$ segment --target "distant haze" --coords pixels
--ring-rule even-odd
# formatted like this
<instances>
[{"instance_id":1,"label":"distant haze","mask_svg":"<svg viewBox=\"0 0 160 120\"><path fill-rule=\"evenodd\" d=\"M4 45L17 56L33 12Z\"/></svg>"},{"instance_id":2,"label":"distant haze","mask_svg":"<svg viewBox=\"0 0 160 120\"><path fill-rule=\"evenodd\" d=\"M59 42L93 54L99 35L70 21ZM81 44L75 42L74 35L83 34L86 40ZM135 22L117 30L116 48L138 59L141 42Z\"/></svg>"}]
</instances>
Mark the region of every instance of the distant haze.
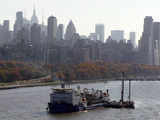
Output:
<instances>
[{"instance_id":1,"label":"distant haze","mask_svg":"<svg viewBox=\"0 0 160 120\"><path fill-rule=\"evenodd\" d=\"M88 34L95 31L95 24L98 23L103 23L105 26L105 40L108 35L110 35L110 30L124 30L125 32L125 38L128 38L129 32L134 31L137 33L137 40L138 40L141 34L143 27L143 21L145 16L153 16L154 21L160 21L160 15L159 13L160 9L159 4L160 6L160 1L156 0L121 0L1 0L0 7L0 20L1 24L4 19L7 19L11 20L11 29L13 29L12 26L14 22L15 18L16 11L23 11L27 19L31 18L33 12L33 8L34 4L35 4L37 12L37 16L38 16L40 23L42 20L42 16L44 16L44 20L46 25L47 17L53 14L56 18L57 16L58 23L62 23L66 26L70 19L72 19L76 27L77 31L78 32L82 35L90 35Z\"/></svg>"}]
</instances>

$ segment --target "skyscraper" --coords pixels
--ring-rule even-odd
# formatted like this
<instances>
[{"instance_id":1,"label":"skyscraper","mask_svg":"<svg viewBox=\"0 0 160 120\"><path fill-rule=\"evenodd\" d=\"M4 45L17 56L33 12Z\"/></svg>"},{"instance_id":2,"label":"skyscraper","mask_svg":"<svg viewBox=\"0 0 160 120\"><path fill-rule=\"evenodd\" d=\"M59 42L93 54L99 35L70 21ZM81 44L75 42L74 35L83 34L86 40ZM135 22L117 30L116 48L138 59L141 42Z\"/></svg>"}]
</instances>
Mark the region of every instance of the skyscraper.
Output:
<instances>
[{"instance_id":1,"label":"skyscraper","mask_svg":"<svg viewBox=\"0 0 160 120\"><path fill-rule=\"evenodd\" d=\"M153 20L152 16L146 16L144 20L144 23L142 36L140 42L140 47L139 45L140 50L143 55L144 61L143 59L143 63L150 64L152 65L153 63L153 39L152 41L153 35Z\"/></svg>"},{"instance_id":2,"label":"skyscraper","mask_svg":"<svg viewBox=\"0 0 160 120\"><path fill-rule=\"evenodd\" d=\"M160 51L159 53L160 47L160 22L153 22L152 35L151 33L152 44L152 48L154 49L152 49L154 57L153 55L153 64L155 65L159 65L160 61L160 56L159 58L160 54Z\"/></svg>"},{"instance_id":3,"label":"skyscraper","mask_svg":"<svg viewBox=\"0 0 160 120\"><path fill-rule=\"evenodd\" d=\"M17 32L16 38L16 42L15 43L19 45L20 45L21 48L23 48L27 46L28 46L29 40L30 40L29 36L30 32L28 28L23 27L22 29Z\"/></svg>"},{"instance_id":4,"label":"skyscraper","mask_svg":"<svg viewBox=\"0 0 160 120\"><path fill-rule=\"evenodd\" d=\"M104 42L104 24L96 24L96 26L95 31L98 36L98 40L101 40L99 41Z\"/></svg>"},{"instance_id":5,"label":"skyscraper","mask_svg":"<svg viewBox=\"0 0 160 120\"><path fill-rule=\"evenodd\" d=\"M16 13L16 20L14 26L14 33L16 33L20 30L22 29L23 25L23 12L20 11Z\"/></svg>"},{"instance_id":6,"label":"skyscraper","mask_svg":"<svg viewBox=\"0 0 160 120\"><path fill-rule=\"evenodd\" d=\"M38 18L36 15L36 11L34 7L33 12L33 14L31 18L31 23L32 25L36 23L37 25L39 23Z\"/></svg>"},{"instance_id":7,"label":"skyscraper","mask_svg":"<svg viewBox=\"0 0 160 120\"><path fill-rule=\"evenodd\" d=\"M159 65L160 64L159 51L159 46L158 48L159 44L158 46L158 40L155 40L154 45L154 50L153 48L154 52L153 55L154 53L154 65Z\"/></svg>"},{"instance_id":8,"label":"skyscraper","mask_svg":"<svg viewBox=\"0 0 160 120\"><path fill-rule=\"evenodd\" d=\"M73 20L71 20L68 25L66 29L65 38L65 40L72 40L73 35L76 33L76 29L72 21Z\"/></svg>"},{"instance_id":9,"label":"skyscraper","mask_svg":"<svg viewBox=\"0 0 160 120\"><path fill-rule=\"evenodd\" d=\"M134 32L130 32L130 36L131 44L132 44L135 49L136 47L136 33Z\"/></svg>"},{"instance_id":10,"label":"skyscraper","mask_svg":"<svg viewBox=\"0 0 160 120\"><path fill-rule=\"evenodd\" d=\"M35 63L36 61L40 60L41 56L40 58L40 55L37 54L41 52L40 49L41 51L40 47L41 49L41 29L40 25L39 25L35 23L31 26L31 40L33 48L34 49L32 53L33 53L33 59Z\"/></svg>"},{"instance_id":11,"label":"skyscraper","mask_svg":"<svg viewBox=\"0 0 160 120\"><path fill-rule=\"evenodd\" d=\"M36 23L32 25L31 28L31 40L32 44L36 50L37 46L38 48L40 44L40 41L41 37L40 39L41 31L41 27L37 24Z\"/></svg>"},{"instance_id":12,"label":"skyscraper","mask_svg":"<svg viewBox=\"0 0 160 120\"><path fill-rule=\"evenodd\" d=\"M148 34L146 35L151 35L153 23L153 19L152 16L146 16L144 20L143 33Z\"/></svg>"},{"instance_id":13,"label":"skyscraper","mask_svg":"<svg viewBox=\"0 0 160 120\"><path fill-rule=\"evenodd\" d=\"M111 33L111 39L113 40L117 40L115 41L120 42L120 40L124 40L124 31L120 30L112 30Z\"/></svg>"},{"instance_id":14,"label":"skyscraper","mask_svg":"<svg viewBox=\"0 0 160 120\"><path fill-rule=\"evenodd\" d=\"M9 20L4 20L3 23L3 35L4 43L8 43L11 39L11 34L9 28ZM2 36L1 35L1 37L2 37Z\"/></svg>"},{"instance_id":15,"label":"skyscraper","mask_svg":"<svg viewBox=\"0 0 160 120\"><path fill-rule=\"evenodd\" d=\"M47 28L48 32L47 30L48 36L48 40L49 44L53 44L56 39L57 31L57 21L56 17L52 16L51 15L48 19L48 27Z\"/></svg>"},{"instance_id":16,"label":"skyscraper","mask_svg":"<svg viewBox=\"0 0 160 120\"><path fill-rule=\"evenodd\" d=\"M7 31L9 31L9 20L4 20L3 23L3 28Z\"/></svg>"},{"instance_id":17,"label":"skyscraper","mask_svg":"<svg viewBox=\"0 0 160 120\"><path fill-rule=\"evenodd\" d=\"M57 31L57 40L62 40L63 39L64 31L64 25L63 24L59 24Z\"/></svg>"},{"instance_id":18,"label":"skyscraper","mask_svg":"<svg viewBox=\"0 0 160 120\"><path fill-rule=\"evenodd\" d=\"M148 59L148 64L153 65L154 64L154 60L153 45L153 21L152 17L149 16L145 17L144 22L144 33L143 33L145 38L147 39L144 39L146 43L144 44L147 46L143 46L147 48L148 56L147 55Z\"/></svg>"}]
</instances>

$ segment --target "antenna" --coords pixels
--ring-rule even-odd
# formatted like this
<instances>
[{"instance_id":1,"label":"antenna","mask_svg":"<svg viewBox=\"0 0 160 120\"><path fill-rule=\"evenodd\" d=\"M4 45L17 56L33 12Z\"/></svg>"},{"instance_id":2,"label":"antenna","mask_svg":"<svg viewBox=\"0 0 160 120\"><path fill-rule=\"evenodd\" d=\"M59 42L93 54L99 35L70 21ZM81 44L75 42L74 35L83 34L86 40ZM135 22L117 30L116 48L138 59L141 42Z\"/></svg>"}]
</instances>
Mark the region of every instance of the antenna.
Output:
<instances>
[{"instance_id":1,"label":"antenna","mask_svg":"<svg viewBox=\"0 0 160 120\"><path fill-rule=\"evenodd\" d=\"M42 8L42 25L44 25L44 12Z\"/></svg>"},{"instance_id":2,"label":"antenna","mask_svg":"<svg viewBox=\"0 0 160 120\"><path fill-rule=\"evenodd\" d=\"M34 1L33 8L33 15L36 15L36 5Z\"/></svg>"}]
</instances>

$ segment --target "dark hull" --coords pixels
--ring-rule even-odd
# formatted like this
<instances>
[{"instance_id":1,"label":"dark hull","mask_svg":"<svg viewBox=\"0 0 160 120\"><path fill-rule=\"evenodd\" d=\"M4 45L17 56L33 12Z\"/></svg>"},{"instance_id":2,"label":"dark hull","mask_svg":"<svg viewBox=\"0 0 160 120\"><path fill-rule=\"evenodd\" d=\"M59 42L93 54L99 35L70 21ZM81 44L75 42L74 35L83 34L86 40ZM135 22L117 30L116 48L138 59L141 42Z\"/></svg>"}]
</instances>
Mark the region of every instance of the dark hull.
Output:
<instances>
[{"instance_id":1,"label":"dark hull","mask_svg":"<svg viewBox=\"0 0 160 120\"><path fill-rule=\"evenodd\" d=\"M60 103L62 104L56 104L48 103L48 109L49 113L66 113L77 112L81 110L82 108L79 107L81 106L74 106L70 104Z\"/></svg>"},{"instance_id":2,"label":"dark hull","mask_svg":"<svg viewBox=\"0 0 160 120\"><path fill-rule=\"evenodd\" d=\"M69 113L82 111L87 110L92 110L100 107L109 108L119 108L117 109L124 108L129 108L134 109L134 104L133 102L129 103L126 103L120 104L120 102L108 102L104 103L101 103L89 105L86 107L78 105L80 106L74 106L70 104L60 103L62 104L54 104L48 103L48 109L49 113Z\"/></svg>"},{"instance_id":3,"label":"dark hull","mask_svg":"<svg viewBox=\"0 0 160 120\"><path fill-rule=\"evenodd\" d=\"M75 106L68 104L54 104L54 105L50 103L48 103L48 109L49 113L69 113L83 111L88 110L92 110L100 107L104 107L104 104L103 103L88 105L90 106L85 107L81 105L79 106Z\"/></svg>"},{"instance_id":4,"label":"dark hull","mask_svg":"<svg viewBox=\"0 0 160 120\"><path fill-rule=\"evenodd\" d=\"M104 103L104 107L111 108L129 108L134 109L135 108L134 103L135 102L126 102L122 103L118 102L107 102L109 103Z\"/></svg>"}]
</instances>

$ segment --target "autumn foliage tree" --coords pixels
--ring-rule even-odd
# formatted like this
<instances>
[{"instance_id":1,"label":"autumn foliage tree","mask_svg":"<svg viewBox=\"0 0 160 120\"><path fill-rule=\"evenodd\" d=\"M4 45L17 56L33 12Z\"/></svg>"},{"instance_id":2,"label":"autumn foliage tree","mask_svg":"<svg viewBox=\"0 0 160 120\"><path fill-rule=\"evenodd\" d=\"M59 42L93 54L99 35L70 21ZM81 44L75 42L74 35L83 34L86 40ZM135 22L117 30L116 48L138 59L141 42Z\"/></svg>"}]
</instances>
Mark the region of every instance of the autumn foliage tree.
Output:
<instances>
[{"instance_id":1,"label":"autumn foliage tree","mask_svg":"<svg viewBox=\"0 0 160 120\"><path fill-rule=\"evenodd\" d=\"M129 77L138 76L152 76L159 75L160 73L160 66L155 66L139 64L129 64L113 63L109 63L101 61L96 61L98 62L86 62L78 64L63 65L59 65L57 66L58 72L56 73L64 77L66 77L64 73L67 71L70 77L70 80L88 80L99 79L103 79L118 78L122 76L122 72L124 72L126 77L129 76Z\"/></svg>"},{"instance_id":2,"label":"autumn foliage tree","mask_svg":"<svg viewBox=\"0 0 160 120\"><path fill-rule=\"evenodd\" d=\"M7 61L0 61L0 82L11 82L23 80L28 80L41 77L44 76L43 71L42 73L39 69L35 68L32 64L22 63L24 62L9 61L5 62Z\"/></svg>"}]
</instances>

